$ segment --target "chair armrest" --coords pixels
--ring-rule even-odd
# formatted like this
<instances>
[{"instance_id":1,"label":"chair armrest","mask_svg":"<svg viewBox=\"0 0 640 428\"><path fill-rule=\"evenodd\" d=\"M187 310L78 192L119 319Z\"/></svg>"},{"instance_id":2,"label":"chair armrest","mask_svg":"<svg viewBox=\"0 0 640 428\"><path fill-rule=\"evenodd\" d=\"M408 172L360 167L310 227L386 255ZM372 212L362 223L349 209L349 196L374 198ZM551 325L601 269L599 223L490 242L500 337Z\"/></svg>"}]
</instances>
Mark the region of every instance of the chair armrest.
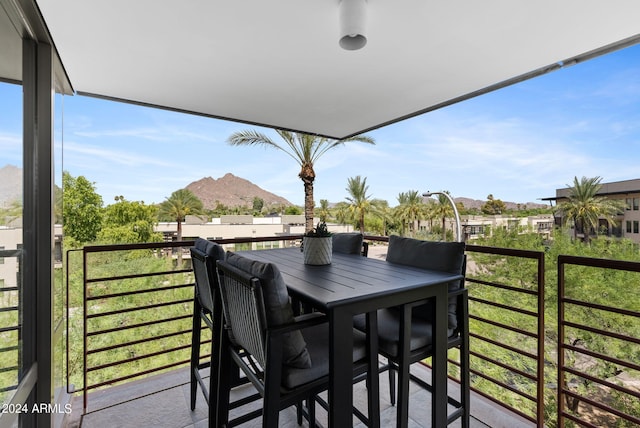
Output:
<instances>
[{"instance_id":1,"label":"chair armrest","mask_svg":"<svg viewBox=\"0 0 640 428\"><path fill-rule=\"evenodd\" d=\"M295 318L294 322L271 327L267 329L268 334L272 335L280 335L294 331L299 330L317 325L328 322L328 316L318 312L311 313L302 315Z\"/></svg>"}]
</instances>

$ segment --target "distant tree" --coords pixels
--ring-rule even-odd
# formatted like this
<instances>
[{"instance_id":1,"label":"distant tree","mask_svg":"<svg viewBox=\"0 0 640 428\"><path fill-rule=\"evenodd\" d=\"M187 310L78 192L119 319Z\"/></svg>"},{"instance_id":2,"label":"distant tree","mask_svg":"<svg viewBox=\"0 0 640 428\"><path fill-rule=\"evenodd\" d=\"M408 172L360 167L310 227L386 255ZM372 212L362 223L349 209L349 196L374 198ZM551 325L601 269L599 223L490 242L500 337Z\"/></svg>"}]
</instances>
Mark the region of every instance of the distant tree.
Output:
<instances>
[{"instance_id":1,"label":"distant tree","mask_svg":"<svg viewBox=\"0 0 640 428\"><path fill-rule=\"evenodd\" d=\"M568 201L562 202L558 205L557 209L563 213L563 223L573 222L574 226L574 238L576 238L578 229L582 230L584 236L583 240L589 243L589 236L591 228L597 231L598 221L601 217L606 220L611 224L615 226L617 224L615 216L624 209L621 201L609 199L597 195L602 186L600 183L602 177L596 177L590 178L582 177L580 181L574 176L574 185L569 188L569 194Z\"/></svg>"},{"instance_id":2,"label":"distant tree","mask_svg":"<svg viewBox=\"0 0 640 428\"><path fill-rule=\"evenodd\" d=\"M299 215L303 212L301 208L297 206L292 205L284 208L284 214L287 215Z\"/></svg>"},{"instance_id":3,"label":"distant tree","mask_svg":"<svg viewBox=\"0 0 640 428\"><path fill-rule=\"evenodd\" d=\"M22 218L23 208L22 201L17 199L13 201L8 206L4 208L0 208L0 225L9 225L17 219Z\"/></svg>"},{"instance_id":4,"label":"distant tree","mask_svg":"<svg viewBox=\"0 0 640 428\"><path fill-rule=\"evenodd\" d=\"M452 207L447 197L441 194L437 194L437 202L431 202L430 211L430 215L436 218L441 219L442 231L442 240L446 242L446 218L451 217L455 215Z\"/></svg>"},{"instance_id":5,"label":"distant tree","mask_svg":"<svg viewBox=\"0 0 640 428\"><path fill-rule=\"evenodd\" d=\"M263 207L264 207L264 201L263 199L256 196L256 197L253 198L253 211L259 213L261 212Z\"/></svg>"},{"instance_id":6,"label":"distant tree","mask_svg":"<svg viewBox=\"0 0 640 428\"><path fill-rule=\"evenodd\" d=\"M330 217L329 204L328 200L324 199L321 199L320 202L319 212L318 215L320 222L327 222L329 217Z\"/></svg>"},{"instance_id":7,"label":"distant tree","mask_svg":"<svg viewBox=\"0 0 640 428\"><path fill-rule=\"evenodd\" d=\"M157 220L157 208L138 201L128 201L122 196L116 196L115 203L108 206L104 209L102 230L98 234L98 239L103 242L108 243L132 243L157 242L162 240L162 234L154 232L154 225Z\"/></svg>"},{"instance_id":8,"label":"distant tree","mask_svg":"<svg viewBox=\"0 0 640 428\"><path fill-rule=\"evenodd\" d=\"M175 221L177 222L177 240L182 241L182 223L187 215L199 215L203 213L203 205L202 201L187 189L180 189L175 191L160 204L159 211L160 218L164 220Z\"/></svg>"},{"instance_id":9,"label":"distant tree","mask_svg":"<svg viewBox=\"0 0 640 428\"><path fill-rule=\"evenodd\" d=\"M489 194L487 197L487 202L483 205L481 209L484 214L490 215L503 214L506 210L506 205L503 201L499 199L495 199L493 195Z\"/></svg>"},{"instance_id":10,"label":"distant tree","mask_svg":"<svg viewBox=\"0 0 640 428\"><path fill-rule=\"evenodd\" d=\"M399 204L396 210L398 217L402 223L403 235L405 228L405 224L408 225L409 232L415 232L415 222L423 218L425 214L425 205L423 201L423 198L417 190L409 190L411 191L399 193L397 200L398 200Z\"/></svg>"},{"instance_id":11,"label":"distant tree","mask_svg":"<svg viewBox=\"0 0 640 428\"><path fill-rule=\"evenodd\" d=\"M305 222L305 232L313 230L314 206L313 184L316 176L314 165L317 160L329 150L341 146L346 142L356 141L375 144L373 138L366 136L357 136L339 140L333 140L313 135L279 130L275 130L283 141L278 143L265 134L252 130L233 133L227 140L233 146L247 145L261 145L275 148L286 153L296 161L301 168L298 175L304 184L305 202L304 206Z\"/></svg>"},{"instance_id":12,"label":"distant tree","mask_svg":"<svg viewBox=\"0 0 640 428\"><path fill-rule=\"evenodd\" d=\"M346 198L349 203L349 209L354 218L357 222L360 232L364 234L365 228L364 222L365 214L371 207L371 197L367 194L368 188L366 184L366 177L362 179L360 175L348 179L348 185L346 189L349 195Z\"/></svg>"},{"instance_id":13,"label":"distant tree","mask_svg":"<svg viewBox=\"0 0 640 428\"><path fill-rule=\"evenodd\" d=\"M103 201L101 196L96 193L94 183L90 182L83 176L75 178L66 171L63 172L63 231L65 235L80 243L93 242L101 228L102 220L102 209Z\"/></svg>"}]
</instances>

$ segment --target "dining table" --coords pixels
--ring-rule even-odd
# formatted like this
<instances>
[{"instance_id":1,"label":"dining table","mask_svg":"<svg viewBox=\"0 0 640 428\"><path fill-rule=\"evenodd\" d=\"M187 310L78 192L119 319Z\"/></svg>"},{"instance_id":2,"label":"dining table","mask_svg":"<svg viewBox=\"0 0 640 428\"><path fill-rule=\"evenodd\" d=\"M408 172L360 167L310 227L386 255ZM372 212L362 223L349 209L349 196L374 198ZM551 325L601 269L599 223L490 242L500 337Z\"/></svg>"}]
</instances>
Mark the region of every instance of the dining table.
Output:
<instances>
[{"instance_id":1,"label":"dining table","mask_svg":"<svg viewBox=\"0 0 640 428\"><path fill-rule=\"evenodd\" d=\"M462 279L462 275L432 270L427 270L354 254L334 253L330 265L305 265L300 247L291 248L243 251L236 253L251 259L275 264L281 272L291 297L316 310L328 315L330 332L329 357L328 418L329 426L342 428L352 425L353 398L352 373L353 331L353 316L359 314L375 314L378 309L404 305L430 298L434 300L435 313L432 366L433 395L432 400L432 426L437 427L447 426L447 301L448 283ZM375 347L369 351L375 353L377 367L377 341L373 341Z\"/></svg>"}]
</instances>

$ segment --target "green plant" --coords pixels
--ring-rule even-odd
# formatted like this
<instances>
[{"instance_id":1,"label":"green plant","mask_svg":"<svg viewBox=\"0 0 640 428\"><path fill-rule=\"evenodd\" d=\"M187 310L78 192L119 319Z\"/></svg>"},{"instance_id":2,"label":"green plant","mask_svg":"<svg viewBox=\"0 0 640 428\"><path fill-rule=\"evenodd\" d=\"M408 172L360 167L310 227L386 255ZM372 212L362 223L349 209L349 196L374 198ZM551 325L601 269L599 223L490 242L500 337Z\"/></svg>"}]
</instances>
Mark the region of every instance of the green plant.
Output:
<instances>
[{"instance_id":1,"label":"green plant","mask_svg":"<svg viewBox=\"0 0 640 428\"><path fill-rule=\"evenodd\" d=\"M328 237L332 236L332 233L328 231L328 230L327 226L325 222L319 222L317 226L304 234L305 237Z\"/></svg>"}]
</instances>

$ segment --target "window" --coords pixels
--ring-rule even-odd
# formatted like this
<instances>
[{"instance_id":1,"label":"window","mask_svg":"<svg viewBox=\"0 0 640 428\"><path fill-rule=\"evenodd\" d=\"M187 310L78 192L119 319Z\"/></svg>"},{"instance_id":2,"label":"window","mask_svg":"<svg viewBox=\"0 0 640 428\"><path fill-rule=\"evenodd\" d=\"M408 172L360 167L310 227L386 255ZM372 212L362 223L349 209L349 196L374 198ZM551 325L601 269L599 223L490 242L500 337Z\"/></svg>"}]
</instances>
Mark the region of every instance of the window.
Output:
<instances>
[{"instance_id":1,"label":"window","mask_svg":"<svg viewBox=\"0 0 640 428\"><path fill-rule=\"evenodd\" d=\"M633 233L639 233L639 232L640 226L639 228L640 222L638 221L633 221Z\"/></svg>"},{"instance_id":2,"label":"window","mask_svg":"<svg viewBox=\"0 0 640 428\"><path fill-rule=\"evenodd\" d=\"M626 205L626 210L631 210L632 208L632 200L631 198L627 198L625 199Z\"/></svg>"},{"instance_id":3,"label":"window","mask_svg":"<svg viewBox=\"0 0 640 428\"><path fill-rule=\"evenodd\" d=\"M640 198L636 198L638 197L634 198L633 199L633 210L636 211L640 209Z\"/></svg>"},{"instance_id":4,"label":"window","mask_svg":"<svg viewBox=\"0 0 640 428\"><path fill-rule=\"evenodd\" d=\"M626 222L626 233L632 233L632 222L628 220Z\"/></svg>"}]
</instances>

